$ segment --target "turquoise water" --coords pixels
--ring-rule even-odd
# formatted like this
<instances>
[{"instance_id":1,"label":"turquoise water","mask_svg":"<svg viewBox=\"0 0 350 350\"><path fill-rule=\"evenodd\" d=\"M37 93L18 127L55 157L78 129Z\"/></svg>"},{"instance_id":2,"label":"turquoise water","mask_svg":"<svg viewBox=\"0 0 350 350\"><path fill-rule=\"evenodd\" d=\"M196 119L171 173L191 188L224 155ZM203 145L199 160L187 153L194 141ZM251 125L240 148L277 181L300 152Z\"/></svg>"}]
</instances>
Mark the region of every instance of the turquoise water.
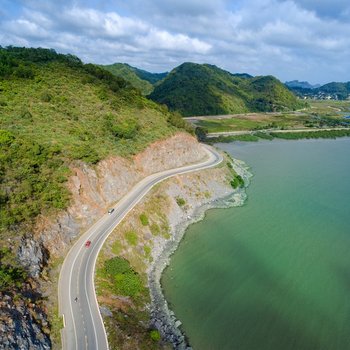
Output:
<instances>
[{"instance_id":1,"label":"turquoise water","mask_svg":"<svg viewBox=\"0 0 350 350\"><path fill-rule=\"evenodd\" d=\"M350 350L350 155L350 138L337 140L287 141L229 144L219 146L236 158L244 160L250 166L254 176L248 191L248 199L244 207L209 211L205 220L190 227L178 250L171 259L170 267L164 272L162 283L167 300L183 324L183 328L195 350L217 349L302 350Z\"/></svg>"}]
</instances>

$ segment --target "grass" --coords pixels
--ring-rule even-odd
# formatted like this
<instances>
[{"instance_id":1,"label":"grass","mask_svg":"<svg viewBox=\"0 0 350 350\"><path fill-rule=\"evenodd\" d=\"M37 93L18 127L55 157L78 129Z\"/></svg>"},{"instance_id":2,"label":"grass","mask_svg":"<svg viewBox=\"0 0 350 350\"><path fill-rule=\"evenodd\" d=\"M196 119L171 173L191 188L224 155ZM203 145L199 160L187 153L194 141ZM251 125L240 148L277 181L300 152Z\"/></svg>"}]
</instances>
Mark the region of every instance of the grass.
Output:
<instances>
[{"instance_id":1,"label":"grass","mask_svg":"<svg viewBox=\"0 0 350 350\"><path fill-rule=\"evenodd\" d=\"M252 142L256 142L262 139L272 140L276 138L283 139L293 140L302 139L336 138L343 137L350 137L350 129L345 129L341 130L323 130L299 132L279 132L257 133L253 135L226 136L222 136L208 139L207 142L211 144L218 143L228 143L238 141ZM241 137L246 136L248 137Z\"/></svg>"},{"instance_id":2,"label":"grass","mask_svg":"<svg viewBox=\"0 0 350 350\"><path fill-rule=\"evenodd\" d=\"M216 132L235 131L241 131L271 129L282 129L299 128L312 127L341 126L345 122L342 116L350 114L350 101L320 101L308 100L309 107L299 112L263 113L252 113L236 115L229 117L220 118L208 117L196 121L196 125L205 129L210 133Z\"/></svg>"},{"instance_id":3,"label":"grass","mask_svg":"<svg viewBox=\"0 0 350 350\"><path fill-rule=\"evenodd\" d=\"M323 130L312 132L305 132L285 133L271 133L271 136L275 138L290 139L311 139L328 138L349 137L350 135L350 129L345 129L347 130L337 130L325 131L327 130L321 131Z\"/></svg>"},{"instance_id":4,"label":"grass","mask_svg":"<svg viewBox=\"0 0 350 350\"><path fill-rule=\"evenodd\" d=\"M50 312L49 316L49 320L51 328L50 333L50 337L53 344L57 345L57 349L61 344L61 336L60 331L63 327L63 319L59 314L58 306L56 305L55 309Z\"/></svg>"},{"instance_id":5,"label":"grass","mask_svg":"<svg viewBox=\"0 0 350 350\"><path fill-rule=\"evenodd\" d=\"M124 248L122 242L119 240L115 240L113 243L112 247L112 251L115 255L119 255L123 249Z\"/></svg>"},{"instance_id":6,"label":"grass","mask_svg":"<svg viewBox=\"0 0 350 350\"><path fill-rule=\"evenodd\" d=\"M153 142L167 138L180 130L192 132L186 122L176 114L171 113L165 108L145 98L127 82L91 64L84 65L78 58L70 55L59 55L53 50L40 49L10 48L5 49L0 47L0 207L0 242L3 247L11 242L14 249L9 255L1 253L0 274L0 291L17 290L28 279L26 274L16 261L8 259L8 255L15 256L18 243L23 235L32 229L38 216L53 217L69 205L70 195L66 186L70 173L70 167L86 162L92 167L101 160L111 156L129 157L140 152ZM133 274L124 278L125 290L135 291L139 282ZM55 314L51 321L53 338L57 337L57 332L60 327L61 320ZM125 237L130 245L136 245L138 241L136 233L130 233ZM122 244L115 244L113 251L121 253L123 248ZM109 281L103 280L107 287Z\"/></svg>"},{"instance_id":7,"label":"grass","mask_svg":"<svg viewBox=\"0 0 350 350\"><path fill-rule=\"evenodd\" d=\"M50 214L50 210L63 209L69 204L69 194L64 186L69 174L68 166L78 160L93 164L111 155L129 157L140 152L152 142L169 137L181 128L190 129L183 119L141 96L139 92L123 80L93 65L84 65L76 58L57 54L50 50L15 49L0 49L0 144L2 151L0 158L0 174L3 185L0 194L1 209L0 214L0 229L4 230L20 223L28 223L39 214Z\"/></svg>"},{"instance_id":8,"label":"grass","mask_svg":"<svg viewBox=\"0 0 350 350\"><path fill-rule=\"evenodd\" d=\"M149 224L148 218L146 214L144 213L143 212L140 216L140 220L143 226L148 226Z\"/></svg>"},{"instance_id":9,"label":"grass","mask_svg":"<svg viewBox=\"0 0 350 350\"><path fill-rule=\"evenodd\" d=\"M125 237L127 241L128 244L132 246L136 246L138 242L138 237L136 232L134 231L130 231L125 233Z\"/></svg>"},{"instance_id":10,"label":"grass","mask_svg":"<svg viewBox=\"0 0 350 350\"><path fill-rule=\"evenodd\" d=\"M143 281L141 277L130 265L129 261L123 258L119 257L115 257L104 261L103 267L98 268L98 277L103 280L99 282L99 291L106 289L116 295L128 296L134 298L138 298L145 294L145 289Z\"/></svg>"}]
</instances>

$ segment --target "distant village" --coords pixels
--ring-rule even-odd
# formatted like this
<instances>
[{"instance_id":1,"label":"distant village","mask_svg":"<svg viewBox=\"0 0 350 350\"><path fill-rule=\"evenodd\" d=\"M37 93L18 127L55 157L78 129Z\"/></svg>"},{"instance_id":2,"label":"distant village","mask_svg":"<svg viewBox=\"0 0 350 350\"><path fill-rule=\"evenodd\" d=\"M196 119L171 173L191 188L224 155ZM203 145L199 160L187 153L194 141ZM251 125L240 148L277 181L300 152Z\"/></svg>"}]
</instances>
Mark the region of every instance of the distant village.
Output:
<instances>
[{"instance_id":1,"label":"distant village","mask_svg":"<svg viewBox=\"0 0 350 350\"><path fill-rule=\"evenodd\" d=\"M314 91L310 90L310 92L299 92L297 93L301 98L305 99L324 100L344 100L344 98L339 98L337 93L328 93L320 91ZM349 93L346 99L346 100L350 100L350 95Z\"/></svg>"}]
</instances>

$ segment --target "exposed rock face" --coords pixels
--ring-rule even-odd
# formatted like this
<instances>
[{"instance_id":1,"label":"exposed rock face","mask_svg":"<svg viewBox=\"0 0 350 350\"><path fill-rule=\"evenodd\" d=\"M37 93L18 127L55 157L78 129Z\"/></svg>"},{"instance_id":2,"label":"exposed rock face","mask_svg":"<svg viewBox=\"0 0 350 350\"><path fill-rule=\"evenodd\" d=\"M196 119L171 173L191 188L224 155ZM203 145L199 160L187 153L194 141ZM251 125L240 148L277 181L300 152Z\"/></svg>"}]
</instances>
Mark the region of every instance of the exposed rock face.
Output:
<instances>
[{"instance_id":1,"label":"exposed rock face","mask_svg":"<svg viewBox=\"0 0 350 350\"><path fill-rule=\"evenodd\" d=\"M163 339L171 343L176 350L190 350L191 348L188 344L185 336L180 329L181 321L177 319L175 314L169 308L167 302L163 295L160 280L162 272L169 263L169 259L172 253L177 249L178 245L184 234L186 229L189 225L202 219L206 211L211 208L224 208L243 205L246 198L245 188L233 190L229 183L227 176L228 175L224 168L216 168L203 171L198 174L186 174L176 181L173 179L169 181L168 185L163 184L163 190L167 195L171 204L165 212L168 219L171 235L171 239L167 241L162 240L158 241L152 255L155 262L148 269L148 280L152 302L151 311L151 323L160 331ZM236 160L233 163L233 167L237 174L241 175L247 185L251 176L243 162ZM186 205L180 207L175 200L180 197L185 201Z\"/></svg>"},{"instance_id":2,"label":"exposed rock face","mask_svg":"<svg viewBox=\"0 0 350 350\"><path fill-rule=\"evenodd\" d=\"M45 329L48 331L48 325L47 318L41 307L35 305L35 300L36 296L32 294L30 290L28 290L27 297L29 299L24 300L20 298L17 298L15 294L6 294L0 293L0 349L15 350L24 350L31 349L46 350L51 349L51 342L49 336L42 330ZM29 285L28 289L32 287Z\"/></svg>"},{"instance_id":3,"label":"exposed rock face","mask_svg":"<svg viewBox=\"0 0 350 350\"><path fill-rule=\"evenodd\" d=\"M185 133L179 133L170 138L153 144L132 159L127 159L119 157L111 157L102 161L96 166L89 166L83 163L77 163L71 168L72 174L67 184L72 196L70 206L55 217L39 217L36 223L34 231L23 238L17 251L18 259L27 270L31 276L39 281L43 267L47 264L49 257L62 257L71 244L72 240L94 223L111 206L121 198L139 181L146 176L159 171L200 161L206 154L195 138ZM29 306L24 301L15 304L9 295L3 295L0 306L1 313L0 322L0 348L13 349L51 349L50 337L41 329L48 327L43 307ZM37 284L36 291L40 290Z\"/></svg>"},{"instance_id":4,"label":"exposed rock face","mask_svg":"<svg viewBox=\"0 0 350 350\"><path fill-rule=\"evenodd\" d=\"M116 254L128 260L139 273L147 273L151 304L148 309L151 317L150 326L159 330L162 336L162 340L172 345L175 350L189 350L190 348L184 335L181 330L181 322L169 308L163 296L160 283L160 277L164 267L168 264L170 255L175 251L188 225L201 219L207 209L215 207L225 207L242 205L246 197L244 188L233 189L230 183L233 175L226 163L230 159L226 159L221 166L192 173L184 174L170 178L153 188L116 228L107 240L103 249L103 259L113 258ZM112 345L119 349L142 348L143 344L139 343L137 347L128 340L129 328L119 325L119 319L104 313L103 316L113 332L117 333L123 341ZM122 303L122 296L111 295L109 301L104 294L104 298L98 297L100 305L116 312L124 313L123 308L113 302L116 298ZM236 173L242 176L247 184L250 176L244 163L236 160L232 164ZM137 233L137 244L132 246L125 240L126 233L131 231ZM141 215L147 216L147 222L142 224ZM114 246L118 246L118 253L115 252ZM144 253L149 250L150 255ZM134 321L130 321L131 327Z\"/></svg>"},{"instance_id":5,"label":"exposed rock face","mask_svg":"<svg viewBox=\"0 0 350 350\"><path fill-rule=\"evenodd\" d=\"M94 168L82 163L72 169L73 175L69 180L68 186L72 194L72 199L70 207L56 218L40 218L37 223L36 230L36 236L40 238L52 255L60 256L72 239L81 233L106 212L107 208L112 205L125 195L136 183L146 176L156 172L200 161L206 154L196 140L191 135L180 133L164 141L158 141L130 160L119 157L111 157L102 161Z\"/></svg>"},{"instance_id":6,"label":"exposed rock face","mask_svg":"<svg viewBox=\"0 0 350 350\"><path fill-rule=\"evenodd\" d=\"M35 241L32 236L28 237L23 237L17 253L18 258L21 263L26 269L29 273L31 277L39 277L40 272L47 263L48 259L48 252L41 241Z\"/></svg>"}]
</instances>

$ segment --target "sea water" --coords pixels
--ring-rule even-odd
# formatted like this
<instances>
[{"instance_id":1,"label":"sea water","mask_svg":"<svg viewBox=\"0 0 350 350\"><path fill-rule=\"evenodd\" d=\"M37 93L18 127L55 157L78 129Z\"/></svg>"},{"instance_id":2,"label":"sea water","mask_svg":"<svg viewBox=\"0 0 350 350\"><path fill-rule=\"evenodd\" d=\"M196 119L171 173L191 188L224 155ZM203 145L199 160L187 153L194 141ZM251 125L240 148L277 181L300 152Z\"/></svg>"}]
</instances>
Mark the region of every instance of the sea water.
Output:
<instances>
[{"instance_id":1,"label":"sea water","mask_svg":"<svg viewBox=\"0 0 350 350\"><path fill-rule=\"evenodd\" d=\"M248 199L243 207L209 211L203 221L190 227L164 274L162 280L165 296L176 315L182 322L182 327L194 350L255 350L314 350L346 350L350 348L350 138L333 140L267 141L252 143L235 143L218 145L233 156L246 162L254 176L247 191Z\"/></svg>"}]
</instances>

